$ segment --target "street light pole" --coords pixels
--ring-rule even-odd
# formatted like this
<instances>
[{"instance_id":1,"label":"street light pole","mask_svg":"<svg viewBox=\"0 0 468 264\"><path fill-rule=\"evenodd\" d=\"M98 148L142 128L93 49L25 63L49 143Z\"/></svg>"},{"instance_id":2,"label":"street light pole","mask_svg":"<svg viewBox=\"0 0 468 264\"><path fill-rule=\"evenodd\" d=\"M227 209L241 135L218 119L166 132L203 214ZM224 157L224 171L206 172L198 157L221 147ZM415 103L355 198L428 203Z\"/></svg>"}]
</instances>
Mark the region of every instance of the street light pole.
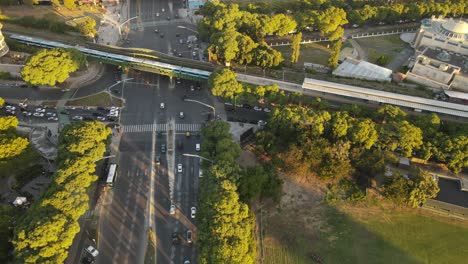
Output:
<instances>
[{"instance_id":1,"label":"street light pole","mask_svg":"<svg viewBox=\"0 0 468 264\"><path fill-rule=\"evenodd\" d=\"M136 19L139 17L137 16L130 18L125 21L119 25L118 26L119 34L121 37L122 33L122 26L130 21L134 19Z\"/></svg>"},{"instance_id":2,"label":"street light pole","mask_svg":"<svg viewBox=\"0 0 468 264\"><path fill-rule=\"evenodd\" d=\"M181 154L184 156L192 157L196 157L210 162L213 164L214 164L214 161L210 159L203 157L199 155L186 153Z\"/></svg>"},{"instance_id":3,"label":"street light pole","mask_svg":"<svg viewBox=\"0 0 468 264\"><path fill-rule=\"evenodd\" d=\"M214 118L216 118L216 112L215 107L210 105L196 100L188 99L184 99L184 101L187 101L197 103L203 105L212 109L214 114Z\"/></svg>"}]
</instances>

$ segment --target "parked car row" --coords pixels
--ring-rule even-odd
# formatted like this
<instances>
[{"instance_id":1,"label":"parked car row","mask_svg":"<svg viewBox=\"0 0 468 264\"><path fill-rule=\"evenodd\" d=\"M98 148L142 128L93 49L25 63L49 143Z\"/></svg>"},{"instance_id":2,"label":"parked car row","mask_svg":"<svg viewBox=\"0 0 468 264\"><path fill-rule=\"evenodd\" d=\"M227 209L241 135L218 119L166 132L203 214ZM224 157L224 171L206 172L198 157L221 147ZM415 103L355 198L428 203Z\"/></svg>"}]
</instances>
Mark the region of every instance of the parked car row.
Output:
<instances>
[{"instance_id":1,"label":"parked car row","mask_svg":"<svg viewBox=\"0 0 468 264\"><path fill-rule=\"evenodd\" d=\"M236 104L236 106L237 108L252 109L256 111L262 111L266 113L270 113L271 111L272 110L266 107L257 106L253 106L253 107L247 104ZM230 102L224 102L225 106L227 106L227 110L234 110L234 104Z\"/></svg>"}]
</instances>

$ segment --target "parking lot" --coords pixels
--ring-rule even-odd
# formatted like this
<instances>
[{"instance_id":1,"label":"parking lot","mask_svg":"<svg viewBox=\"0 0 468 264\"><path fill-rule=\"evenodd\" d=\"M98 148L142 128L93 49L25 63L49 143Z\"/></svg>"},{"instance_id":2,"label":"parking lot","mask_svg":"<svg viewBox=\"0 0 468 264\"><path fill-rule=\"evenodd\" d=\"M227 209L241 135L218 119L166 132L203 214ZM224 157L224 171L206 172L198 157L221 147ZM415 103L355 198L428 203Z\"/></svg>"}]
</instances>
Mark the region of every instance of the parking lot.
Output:
<instances>
[{"instance_id":1,"label":"parking lot","mask_svg":"<svg viewBox=\"0 0 468 264\"><path fill-rule=\"evenodd\" d=\"M101 107L78 107L68 106L58 114L56 107L44 106L37 106L29 105L25 103L13 104L6 102L4 106L0 110L0 115L7 116L16 116L19 121L29 123L37 123L58 122L58 115L60 114L69 116L70 121L93 121L95 120L105 122L114 122L118 121L120 108L116 107L111 107L107 108Z\"/></svg>"}]
</instances>

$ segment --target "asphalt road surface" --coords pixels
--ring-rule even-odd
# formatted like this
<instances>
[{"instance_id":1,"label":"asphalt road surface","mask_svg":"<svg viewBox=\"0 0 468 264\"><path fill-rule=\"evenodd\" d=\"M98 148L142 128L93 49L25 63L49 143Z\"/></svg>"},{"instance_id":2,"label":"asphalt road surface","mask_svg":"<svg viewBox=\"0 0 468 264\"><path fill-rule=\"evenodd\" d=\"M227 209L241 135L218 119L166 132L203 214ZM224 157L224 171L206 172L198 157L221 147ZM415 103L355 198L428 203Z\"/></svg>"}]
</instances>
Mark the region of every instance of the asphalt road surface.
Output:
<instances>
[{"instance_id":1,"label":"asphalt road surface","mask_svg":"<svg viewBox=\"0 0 468 264\"><path fill-rule=\"evenodd\" d=\"M161 1L149 0L151 1L136 1L131 3L130 8L130 17L138 16L141 17L141 25L145 26L131 31L128 36L130 41L125 43L125 47L137 47L146 48L166 53L171 55L199 60L203 58L202 50L198 47L199 43L187 43L188 36L193 36L198 34L194 32L197 26L186 23L183 19L179 17L178 10L184 7L182 0L172 1L165 0Z\"/></svg>"},{"instance_id":2,"label":"asphalt road surface","mask_svg":"<svg viewBox=\"0 0 468 264\"><path fill-rule=\"evenodd\" d=\"M146 247L148 229L153 222L156 226L157 248L157 263L182 263L186 260L196 263L197 253L194 245L189 245L186 240L186 231L191 230L196 238L195 220L190 217L190 207L197 206L199 159L182 155L183 153L196 154L195 145L201 141L197 135L207 117L213 110L196 103L183 101L184 97L212 104L206 88L190 90L191 86L198 87L197 83L184 80L170 80L166 77L147 73L136 73L128 77L135 79L127 82L120 92L126 98L126 107L121 110L122 136L120 146L119 166L117 179L114 188L108 191L101 214L98 250L100 254L97 258L97 263L142 263ZM183 238L180 244L172 245L172 232L179 232ZM174 215L168 214L171 203L176 205L177 209ZM176 169L178 163L183 164L183 173L178 173ZM161 144L166 144L166 153L161 152ZM158 155L161 160L160 165L156 165L155 160ZM165 104L164 110L159 107L161 103ZM180 118L180 112L184 112L184 118ZM191 132L188 138L186 132Z\"/></svg>"}]
</instances>

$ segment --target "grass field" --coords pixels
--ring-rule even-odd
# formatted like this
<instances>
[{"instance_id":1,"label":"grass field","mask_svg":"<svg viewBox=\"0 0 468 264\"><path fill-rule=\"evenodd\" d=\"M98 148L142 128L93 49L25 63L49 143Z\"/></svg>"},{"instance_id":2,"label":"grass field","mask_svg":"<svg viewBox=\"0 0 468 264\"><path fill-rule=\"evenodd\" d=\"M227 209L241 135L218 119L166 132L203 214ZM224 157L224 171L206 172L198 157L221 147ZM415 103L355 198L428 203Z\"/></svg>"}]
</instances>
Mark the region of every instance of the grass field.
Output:
<instances>
[{"instance_id":1,"label":"grass field","mask_svg":"<svg viewBox=\"0 0 468 264\"><path fill-rule=\"evenodd\" d=\"M328 61L329 53L330 52L325 43L318 44L314 43L309 44L305 44L301 45L299 60L297 64L302 67L304 62L315 63L320 64L327 65ZM276 47L272 47L281 52L285 60L286 61L290 61L291 55L291 46L280 46Z\"/></svg>"},{"instance_id":2,"label":"grass field","mask_svg":"<svg viewBox=\"0 0 468 264\"><path fill-rule=\"evenodd\" d=\"M101 18L103 10L97 7L89 6L79 6L74 10L69 10L65 8L54 9L52 6L48 6L40 5L31 7L24 5L19 6L12 6L2 7L1 13L10 17L27 16L33 16L37 18L44 17L44 16L53 17L61 21L65 22L71 19L77 18L85 16L90 16L96 19Z\"/></svg>"},{"instance_id":3,"label":"grass field","mask_svg":"<svg viewBox=\"0 0 468 264\"><path fill-rule=\"evenodd\" d=\"M103 107L110 106L121 106L123 102L119 99L111 97L107 92L103 92L90 96L74 100L67 101L67 105L74 106L105 106Z\"/></svg>"},{"instance_id":4,"label":"grass field","mask_svg":"<svg viewBox=\"0 0 468 264\"><path fill-rule=\"evenodd\" d=\"M409 44L404 42L400 39L399 35L388 35L386 36L376 37L357 39L355 39L363 49L368 55L368 61L374 64L380 56L385 55L389 57L389 62L405 47Z\"/></svg>"},{"instance_id":5,"label":"grass field","mask_svg":"<svg viewBox=\"0 0 468 264\"><path fill-rule=\"evenodd\" d=\"M281 209L272 208L263 214L264 246L264 263L271 264L349 263L465 263L468 258L468 223L433 215L427 212L414 209L397 209L387 206L382 206L381 202L375 202L371 205L367 204L361 205L341 204L330 206L317 199L308 199L305 192L296 190L296 196L291 195L281 205Z\"/></svg>"}]
</instances>

